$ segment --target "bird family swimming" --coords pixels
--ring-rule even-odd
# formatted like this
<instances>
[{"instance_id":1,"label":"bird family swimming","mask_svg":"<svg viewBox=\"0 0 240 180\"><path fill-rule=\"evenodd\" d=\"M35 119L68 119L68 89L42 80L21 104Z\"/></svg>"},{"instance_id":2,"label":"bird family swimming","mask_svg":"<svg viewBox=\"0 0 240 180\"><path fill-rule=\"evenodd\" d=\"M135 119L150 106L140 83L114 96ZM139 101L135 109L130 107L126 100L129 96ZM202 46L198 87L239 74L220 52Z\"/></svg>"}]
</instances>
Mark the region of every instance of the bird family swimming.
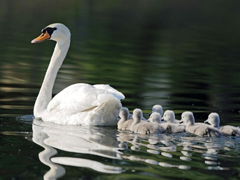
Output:
<instances>
[{"instance_id":1,"label":"bird family swimming","mask_svg":"<svg viewBox=\"0 0 240 180\"><path fill-rule=\"evenodd\" d=\"M57 74L67 54L70 44L71 33L67 27L60 23L53 23L42 29L40 36L31 41L33 43L38 43L47 40L51 40L56 41L56 44L42 84L34 106L34 114L35 118L41 118L42 120L64 125L106 126L115 126L118 122L117 118L122 105L120 100L126 98L122 93L108 85L101 84L93 85L82 83L74 84L64 89L54 97L52 97L52 91ZM239 135L239 128L235 129L231 126L232 130L230 133L229 126L224 126L218 130L229 133L232 135ZM152 113L157 112L162 116L163 114L163 109L161 105L154 105L152 108ZM173 115L170 120L174 122L170 123L177 123L177 121ZM140 117L144 120L143 116ZM219 117L218 115L219 123L220 121ZM164 112L167 114L168 111ZM210 118L208 120L210 123ZM216 114L215 118L217 118Z\"/></svg>"}]
</instances>

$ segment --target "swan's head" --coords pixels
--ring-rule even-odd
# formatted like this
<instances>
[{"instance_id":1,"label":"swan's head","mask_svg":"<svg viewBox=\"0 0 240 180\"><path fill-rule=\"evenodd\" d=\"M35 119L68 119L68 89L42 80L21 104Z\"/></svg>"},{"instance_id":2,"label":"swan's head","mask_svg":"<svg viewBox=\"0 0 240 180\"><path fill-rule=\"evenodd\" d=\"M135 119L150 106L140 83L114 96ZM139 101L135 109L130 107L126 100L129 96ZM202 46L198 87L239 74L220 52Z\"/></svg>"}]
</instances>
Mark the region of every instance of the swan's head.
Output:
<instances>
[{"instance_id":1,"label":"swan's head","mask_svg":"<svg viewBox=\"0 0 240 180\"><path fill-rule=\"evenodd\" d=\"M70 40L71 34L68 28L64 25L60 23L53 23L55 24L51 24L46 27L42 29L41 34L41 35L31 41L31 43L37 43L42 42L46 40L53 40L58 42L62 41L66 41Z\"/></svg>"},{"instance_id":2,"label":"swan's head","mask_svg":"<svg viewBox=\"0 0 240 180\"><path fill-rule=\"evenodd\" d=\"M207 120L205 121L204 122L204 123L208 123L212 125L214 127L218 128L220 123L220 118L218 114L219 113L210 113Z\"/></svg>"},{"instance_id":3,"label":"swan's head","mask_svg":"<svg viewBox=\"0 0 240 180\"><path fill-rule=\"evenodd\" d=\"M186 112L183 112L181 116L181 120L180 123L183 123L181 122L188 124L194 125L195 123L195 119L193 113L189 111L184 111Z\"/></svg>"},{"instance_id":4,"label":"swan's head","mask_svg":"<svg viewBox=\"0 0 240 180\"><path fill-rule=\"evenodd\" d=\"M165 121L167 121L173 123L175 119L175 113L171 110L166 110L164 113L163 118L161 118Z\"/></svg>"}]
</instances>

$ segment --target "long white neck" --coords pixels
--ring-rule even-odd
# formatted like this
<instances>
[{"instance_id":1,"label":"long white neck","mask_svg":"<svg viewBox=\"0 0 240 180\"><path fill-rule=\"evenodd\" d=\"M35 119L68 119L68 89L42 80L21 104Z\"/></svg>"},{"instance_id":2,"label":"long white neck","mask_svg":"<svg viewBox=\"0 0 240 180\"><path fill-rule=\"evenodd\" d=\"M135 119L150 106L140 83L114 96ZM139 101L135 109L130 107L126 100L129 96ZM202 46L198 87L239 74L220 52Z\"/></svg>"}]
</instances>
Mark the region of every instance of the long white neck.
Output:
<instances>
[{"instance_id":1,"label":"long white neck","mask_svg":"<svg viewBox=\"0 0 240 180\"><path fill-rule=\"evenodd\" d=\"M65 58L69 48L70 44L70 40L68 40L64 42L57 42L49 65L44 78L42 85L37 98L35 102L34 109L34 114L35 118L38 117L42 117L42 113L43 114L52 98L52 93L53 87L58 71L62 64Z\"/></svg>"}]
</instances>

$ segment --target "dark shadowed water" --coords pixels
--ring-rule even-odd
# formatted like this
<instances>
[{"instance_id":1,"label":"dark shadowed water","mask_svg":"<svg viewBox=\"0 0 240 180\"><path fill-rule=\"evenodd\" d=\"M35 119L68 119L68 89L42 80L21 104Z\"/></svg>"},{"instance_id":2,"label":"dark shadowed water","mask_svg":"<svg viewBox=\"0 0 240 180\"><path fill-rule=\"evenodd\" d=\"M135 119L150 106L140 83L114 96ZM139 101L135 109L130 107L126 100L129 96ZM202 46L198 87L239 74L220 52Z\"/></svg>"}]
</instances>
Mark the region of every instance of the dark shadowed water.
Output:
<instances>
[{"instance_id":1,"label":"dark shadowed water","mask_svg":"<svg viewBox=\"0 0 240 180\"><path fill-rule=\"evenodd\" d=\"M141 108L147 118L154 104L161 104L165 110L169 109L174 110L178 119L183 111L193 111L197 122L203 122L212 111L220 114L222 124L240 125L240 10L240 2L219 0L207 1L192 1L188 0L178 1L146 0L116 1L60 0L56 1L36 0L32 1L0 0L0 136L1 140L0 151L0 179L114 179L240 179L240 138L223 137L218 139L198 137L187 134L169 134L142 136L128 132L117 131L116 127L112 128L62 126L33 120L33 107L54 47L54 42L47 42L33 45L29 42L39 35L42 28L54 22L60 22L68 26L72 34L70 50L59 72L54 88L54 95L70 84L81 82L92 84L109 84L123 93L127 97L121 103L130 109Z\"/></svg>"}]
</instances>

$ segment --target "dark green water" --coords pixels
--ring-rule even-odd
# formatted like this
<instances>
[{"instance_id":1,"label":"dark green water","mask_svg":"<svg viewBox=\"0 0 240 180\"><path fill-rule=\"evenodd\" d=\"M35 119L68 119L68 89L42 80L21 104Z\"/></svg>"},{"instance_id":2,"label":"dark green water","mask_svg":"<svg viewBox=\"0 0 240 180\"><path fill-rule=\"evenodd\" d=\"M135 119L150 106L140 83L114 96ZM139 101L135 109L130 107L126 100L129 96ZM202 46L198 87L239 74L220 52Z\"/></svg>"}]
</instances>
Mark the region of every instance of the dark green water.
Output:
<instances>
[{"instance_id":1,"label":"dark green water","mask_svg":"<svg viewBox=\"0 0 240 180\"><path fill-rule=\"evenodd\" d=\"M153 136L139 136L126 132L120 132L113 128L101 128L65 127L32 120L33 107L54 47L54 41L31 45L30 41L40 34L41 29L54 22L61 22L70 28L72 36L70 50L59 72L54 88L54 95L70 84L81 82L92 84L104 83L110 85L125 94L126 98L122 104L130 109L141 108L146 117L154 104L161 104L165 110L170 109L174 110L178 119L183 111L189 110L194 112L196 120L200 122L206 119L208 114L214 111L219 113L222 124L240 125L240 24L240 2L216 0L210 2L196 1L146 1L85 1L81 0L57 1L36 0L34 1L0 0L0 136L1 140L0 153L0 179L48 179L62 177L59 179L239 179L240 140L230 138L212 139L190 136L185 134ZM125 147L119 150L118 146Z\"/></svg>"}]
</instances>

